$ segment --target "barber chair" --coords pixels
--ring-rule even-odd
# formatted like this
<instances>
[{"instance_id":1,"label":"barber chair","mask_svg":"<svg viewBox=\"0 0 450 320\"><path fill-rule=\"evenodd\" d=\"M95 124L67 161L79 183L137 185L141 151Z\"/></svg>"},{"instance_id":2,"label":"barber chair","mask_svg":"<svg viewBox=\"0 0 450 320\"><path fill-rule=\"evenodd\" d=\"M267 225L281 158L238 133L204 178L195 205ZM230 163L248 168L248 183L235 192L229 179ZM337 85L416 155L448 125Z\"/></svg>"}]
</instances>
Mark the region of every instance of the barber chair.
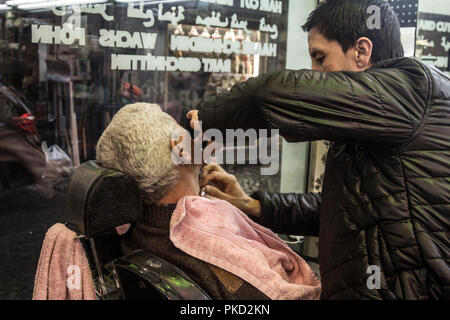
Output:
<instances>
[{"instance_id":1,"label":"barber chair","mask_svg":"<svg viewBox=\"0 0 450 320\"><path fill-rule=\"evenodd\" d=\"M76 232L85 250L93 277L97 297L102 300L129 300L133 299L150 300L207 300L211 299L205 291L201 288L186 274L181 270L167 261L143 250L138 250L123 256L120 249L120 237L116 231L116 227L126 224L134 224L142 208L143 203L140 192L133 179L121 172L104 168L94 161L89 161L82 164L75 169L67 191L67 198L69 221L66 226Z\"/></svg>"}]
</instances>

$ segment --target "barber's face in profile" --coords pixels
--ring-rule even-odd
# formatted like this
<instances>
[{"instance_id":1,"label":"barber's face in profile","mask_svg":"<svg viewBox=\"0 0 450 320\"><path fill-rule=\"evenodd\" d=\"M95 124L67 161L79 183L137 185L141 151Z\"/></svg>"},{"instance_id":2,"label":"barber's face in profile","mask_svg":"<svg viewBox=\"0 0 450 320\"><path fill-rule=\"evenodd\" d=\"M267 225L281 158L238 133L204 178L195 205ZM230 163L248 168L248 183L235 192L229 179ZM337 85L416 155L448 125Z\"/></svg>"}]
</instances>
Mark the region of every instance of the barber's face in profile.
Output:
<instances>
[{"instance_id":1,"label":"barber's face in profile","mask_svg":"<svg viewBox=\"0 0 450 320\"><path fill-rule=\"evenodd\" d=\"M308 38L309 51L312 61L312 69L318 71L330 72L335 71L363 71L371 67L372 43L370 39L363 37L359 38L354 46L348 49L345 53L342 47L336 40L328 40L315 28L310 30Z\"/></svg>"}]
</instances>

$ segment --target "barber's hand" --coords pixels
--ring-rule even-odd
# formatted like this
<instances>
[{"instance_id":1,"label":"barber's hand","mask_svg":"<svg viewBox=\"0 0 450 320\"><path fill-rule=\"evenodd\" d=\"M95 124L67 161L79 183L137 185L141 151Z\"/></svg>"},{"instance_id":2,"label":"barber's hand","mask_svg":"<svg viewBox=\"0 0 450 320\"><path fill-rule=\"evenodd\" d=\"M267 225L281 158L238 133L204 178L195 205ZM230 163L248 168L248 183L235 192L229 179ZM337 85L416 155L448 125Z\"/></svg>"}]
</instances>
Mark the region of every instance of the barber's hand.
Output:
<instances>
[{"instance_id":1,"label":"barber's hand","mask_svg":"<svg viewBox=\"0 0 450 320\"><path fill-rule=\"evenodd\" d=\"M190 110L186 115L187 118L190 119L190 125L192 129L195 129L198 121L199 121L198 115L199 111L197 110Z\"/></svg>"},{"instance_id":2,"label":"barber's hand","mask_svg":"<svg viewBox=\"0 0 450 320\"><path fill-rule=\"evenodd\" d=\"M230 203L248 215L259 217L261 214L261 208L260 201L254 199L248 196L244 191L234 175L227 173L222 167L215 163L211 163L203 167L200 178L200 188L205 187L206 197L213 199L221 199Z\"/></svg>"}]
</instances>

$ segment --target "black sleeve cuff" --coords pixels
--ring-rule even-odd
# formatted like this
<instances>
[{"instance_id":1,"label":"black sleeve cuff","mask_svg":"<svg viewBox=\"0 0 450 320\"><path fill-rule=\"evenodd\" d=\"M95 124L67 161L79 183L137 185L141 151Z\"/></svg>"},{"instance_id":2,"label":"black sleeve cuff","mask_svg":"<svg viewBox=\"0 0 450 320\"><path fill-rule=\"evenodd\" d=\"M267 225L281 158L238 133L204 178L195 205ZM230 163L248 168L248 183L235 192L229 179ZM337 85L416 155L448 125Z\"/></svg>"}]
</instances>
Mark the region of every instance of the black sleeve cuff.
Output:
<instances>
[{"instance_id":1,"label":"black sleeve cuff","mask_svg":"<svg viewBox=\"0 0 450 320\"><path fill-rule=\"evenodd\" d=\"M267 222L270 221L270 217L273 212L275 208L273 206L272 202L266 200L266 197L264 196L266 192L259 190L254 192L250 195L253 199L258 200L260 201L261 207L261 216L259 217L249 216L253 221L257 223L266 227L270 227Z\"/></svg>"}]
</instances>

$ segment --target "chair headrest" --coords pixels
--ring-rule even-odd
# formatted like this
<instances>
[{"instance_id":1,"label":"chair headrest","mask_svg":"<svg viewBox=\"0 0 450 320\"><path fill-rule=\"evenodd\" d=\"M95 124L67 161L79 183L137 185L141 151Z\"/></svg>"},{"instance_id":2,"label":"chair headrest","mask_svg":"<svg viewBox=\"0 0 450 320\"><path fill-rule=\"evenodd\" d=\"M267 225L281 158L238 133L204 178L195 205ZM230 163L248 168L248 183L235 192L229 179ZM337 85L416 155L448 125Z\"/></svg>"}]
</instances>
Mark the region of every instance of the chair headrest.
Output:
<instances>
[{"instance_id":1,"label":"chair headrest","mask_svg":"<svg viewBox=\"0 0 450 320\"><path fill-rule=\"evenodd\" d=\"M113 232L115 227L128 223L134 223L142 209L142 199L138 186L132 178L121 172L105 168L94 161L88 161L75 168L67 192L68 219L70 223L75 225L80 233L88 237L94 237L98 235L109 231Z\"/></svg>"}]
</instances>

